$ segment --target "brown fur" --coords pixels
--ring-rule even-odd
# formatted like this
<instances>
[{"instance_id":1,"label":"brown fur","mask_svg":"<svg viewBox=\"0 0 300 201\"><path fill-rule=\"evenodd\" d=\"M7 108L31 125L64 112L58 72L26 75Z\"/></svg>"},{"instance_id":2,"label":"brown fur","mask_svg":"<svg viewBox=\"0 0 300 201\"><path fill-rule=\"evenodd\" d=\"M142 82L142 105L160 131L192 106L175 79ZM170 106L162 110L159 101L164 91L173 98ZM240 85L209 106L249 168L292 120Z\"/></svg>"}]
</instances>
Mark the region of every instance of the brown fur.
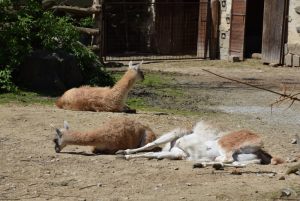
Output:
<instances>
[{"instance_id":1,"label":"brown fur","mask_svg":"<svg viewBox=\"0 0 300 201\"><path fill-rule=\"evenodd\" d=\"M125 105L126 100L129 92L134 85L136 81L143 78L143 73L139 70L129 68L122 78L112 88L106 87L95 87L85 86L78 88L73 88L65 92L56 102L56 106L63 109L71 110L90 111L94 111L98 112L102 111L113 112L124 112L128 109Z\"/></svg>"},{"instance_id":2,"label":"brown fur","mask_svg":"<svg viewBox=\"0 0 300 201\"><path fill-rule=\"evenodd\" d=\"M261 163L264 164L271 164L275 165L279 164L284 163L284 160L280 158L271 156L269 153L264 150L263 149L263 143L261 138L256 134L250 131L245 130L242 130L238 131L232 132L220 138L221 139L217 142L227 154L228 156L226 157L231 158L234 153L237 152L242 149L249 148L255 150L256 155L261 159Z\"/></svg>"},{"instance_id":3,"label":"brown fur","mask_svg":"<svg viewBox=\"0 0 300 201\"><path fill-rule=\"evenodd\" d=\"M263 144L261 138L256 134L250 131L244 130L240 130L242 131L238 131L232 132L220 138L219 143L219 144L223 149L227 151L234 150L239 150L240 148L249 146L253 147L257 147L259 148L263 146Z\"/></svg>"},{"instance_id":4,"label":"brown fur","mask_svg":"<svg viewBox=\"0 0 300 201\"><path fill-rule=\"evenodd\" d=\"M156 135L149 127L145 126L138 122L128 118L115 118L105 123L98 129L84 132L65 130L60 132L62 133L61 140L61 144L59 150L63 149L65 146L69 145L94 146L93 152L95 153L102 152L100 153L112 154L121 149L128 149L137 148L143 146L148 143L156 139Z\"/></svg>"}]
</instances>

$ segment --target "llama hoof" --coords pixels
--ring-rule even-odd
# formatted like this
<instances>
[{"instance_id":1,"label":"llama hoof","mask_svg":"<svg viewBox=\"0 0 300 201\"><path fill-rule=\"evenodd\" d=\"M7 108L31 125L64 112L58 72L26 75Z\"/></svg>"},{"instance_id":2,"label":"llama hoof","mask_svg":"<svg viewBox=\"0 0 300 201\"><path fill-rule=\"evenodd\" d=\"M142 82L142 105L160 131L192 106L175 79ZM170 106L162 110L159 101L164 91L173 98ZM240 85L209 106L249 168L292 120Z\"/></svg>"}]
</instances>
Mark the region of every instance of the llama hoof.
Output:
<instances>
[{"instance_id":1,"label":"llama hoof","mask_svg":"<svg viewBox=\"0 0 300 201\"><path fill-rule=\"evenodd\" d=\"M136 114L136 109L128 109L123 112L131 114Z\"/></svg>"},{"instance_id":2,"label":"llama hoof","mask_svg":"<svg viewBox=\"0 0 300 201\"><path fill-rule=\"evenodd\" d=\"M117 155L125 155L126 153L126 151L124 150L120 150L115 153Z\"/></svg>"}]
</instances>

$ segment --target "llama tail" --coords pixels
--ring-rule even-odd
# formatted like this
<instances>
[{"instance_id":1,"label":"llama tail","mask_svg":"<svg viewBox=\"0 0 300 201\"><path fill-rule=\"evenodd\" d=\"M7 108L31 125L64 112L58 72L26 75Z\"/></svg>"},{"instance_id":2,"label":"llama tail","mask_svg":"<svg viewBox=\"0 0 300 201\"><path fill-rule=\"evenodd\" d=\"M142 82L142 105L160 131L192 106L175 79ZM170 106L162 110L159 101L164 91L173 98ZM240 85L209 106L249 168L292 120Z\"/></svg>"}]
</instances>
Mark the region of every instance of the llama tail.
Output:
<instances>
[{"instance_id":1,"label":"llama tail","mask_svg":"<svg viewBox=\"0 0 300 201\"><path fill-rule=\"evenodd\" d=\"M258 158L262 159L261 160L261 164L269 164L276 165L281 164L285 162L282 158L276 157L274 157L270 154L264 150L260 149L262 150L259 150L257 154Z\"/></svg>"},{"instance_id":2,"label":"llama tail","mask_svg":"<svg viewBox=\"0 0 300 201\"><path fill-rule=\"evenodd\" d=\"M271 164L276 165L280 164L285 163L285 160L281 158L277 157L273 157L271 160Z\"/></svg>"}]
</instances>

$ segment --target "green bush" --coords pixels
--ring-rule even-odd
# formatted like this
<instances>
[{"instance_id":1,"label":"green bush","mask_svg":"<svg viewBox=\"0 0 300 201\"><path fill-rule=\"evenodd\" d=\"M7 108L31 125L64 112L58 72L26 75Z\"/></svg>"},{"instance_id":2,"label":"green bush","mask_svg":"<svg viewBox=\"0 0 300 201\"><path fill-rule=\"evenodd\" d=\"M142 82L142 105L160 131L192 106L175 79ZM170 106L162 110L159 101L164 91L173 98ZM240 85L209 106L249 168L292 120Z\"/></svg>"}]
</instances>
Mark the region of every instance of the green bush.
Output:
<instances>
[{"instance_id":1,"label":"green bush","mask_svg":"<svg viewBox=\"0 0 300 201\"><path fill-rule=\"evenodd\" d=\"M73 26L72 21L69 17L58 17L47 11L43 11L41 5L38 0L28 0L25 6L18 9L16 1L6 0L0 0L0 42L1 46L0 53L0 91L13 91L17 89L13 81L13 75L17 73L24 58L30 54L34 49L43 49L51 51L63 50L74 55L78 61L80 67L84 76L85 84L96 85L113 85L113 80L109 74L105 71L98 60L97 56L90 50L84 46L79 41L79 34L75 27Z\"/></svg>"}]
</instances>

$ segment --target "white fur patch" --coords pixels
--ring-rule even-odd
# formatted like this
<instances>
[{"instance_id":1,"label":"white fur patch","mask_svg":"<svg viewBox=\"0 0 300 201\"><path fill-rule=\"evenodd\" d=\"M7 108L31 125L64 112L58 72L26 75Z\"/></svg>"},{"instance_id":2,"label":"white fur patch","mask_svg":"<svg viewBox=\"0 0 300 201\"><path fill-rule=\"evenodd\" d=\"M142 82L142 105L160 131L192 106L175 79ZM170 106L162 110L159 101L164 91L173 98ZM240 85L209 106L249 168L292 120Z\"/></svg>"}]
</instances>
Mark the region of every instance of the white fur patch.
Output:
<instances>
[{"instance_id":1,"label":"white fur patch","mask_svg":"<svg viewBox=\"0 0 300 201\"><path fill-rule=\"evenodd\" d=\"M193 129L193 133L201 136L201 140L204 142L205 141L214 140L218 138L220 132L216 129L214 128L210 125L203 121L199 121Z\"/></svg>"}]
</instances>

